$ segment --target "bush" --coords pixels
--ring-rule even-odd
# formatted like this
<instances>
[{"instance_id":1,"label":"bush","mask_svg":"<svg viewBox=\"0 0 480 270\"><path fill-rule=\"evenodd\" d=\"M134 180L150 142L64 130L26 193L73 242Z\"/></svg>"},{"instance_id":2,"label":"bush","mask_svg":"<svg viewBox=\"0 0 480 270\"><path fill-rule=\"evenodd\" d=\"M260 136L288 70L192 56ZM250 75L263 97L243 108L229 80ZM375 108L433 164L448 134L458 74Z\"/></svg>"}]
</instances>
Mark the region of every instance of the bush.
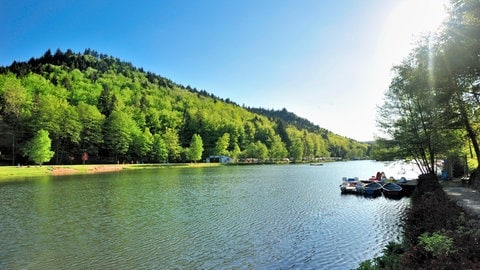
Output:
<instances>
[{"instance_id":1,"label":"bush","mask_svg":"<svg viewBox=\"0 0 480 270\"><path fill-rule=\"evenodd\" d=\"M419 238L419 245L436 257L445 256L451 253L452 249L453 239L449 237L436 232L431 234L427 233L422 234Z\"/></svg>"},{"instance_id":2,"label":"bush","mask_svg":"<svg viewBox=\"0 0 480 270\"><path fill-rule=\"evenodd\" d=\"M383 251L383 255L372 260L367 260L361 263L358 269L361 270L367 270L388 269L394 270L399 269L403 269L402 264L402 258L405 250L402 244L394 242L389 242L386 246Z\"/></svg>"}]
</instances>

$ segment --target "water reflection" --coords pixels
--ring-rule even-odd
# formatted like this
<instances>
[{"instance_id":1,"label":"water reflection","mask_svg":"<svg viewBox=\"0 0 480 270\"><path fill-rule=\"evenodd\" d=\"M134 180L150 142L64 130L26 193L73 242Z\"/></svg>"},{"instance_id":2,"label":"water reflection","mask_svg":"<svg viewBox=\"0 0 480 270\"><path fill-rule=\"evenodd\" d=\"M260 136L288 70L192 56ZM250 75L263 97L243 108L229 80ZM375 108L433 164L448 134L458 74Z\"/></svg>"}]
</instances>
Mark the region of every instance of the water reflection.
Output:
<instances>
[{"instance_id":1,"label":"water reflection","mask_svg":"<svg viewBox=\"0 0 480 270\"><path fill-rule=\"evenodd\" d=\"M0 268L68 269L77 268L145 268L149 269L194 268L307 268L347 269L356 267L359 262L379 254L386 243L401 236L401 220L409 199L389 200L383 197L373 199L356 196L342 196L338 188L339 182L344 175L369 174L383 164L371 162L330 163L320 167L305 165L224 167L195 169L155 169L140 171L129 171L100 175L71 176L0 185L0 203L5 206L0 211Z\"/></svg>"}]
</instances>

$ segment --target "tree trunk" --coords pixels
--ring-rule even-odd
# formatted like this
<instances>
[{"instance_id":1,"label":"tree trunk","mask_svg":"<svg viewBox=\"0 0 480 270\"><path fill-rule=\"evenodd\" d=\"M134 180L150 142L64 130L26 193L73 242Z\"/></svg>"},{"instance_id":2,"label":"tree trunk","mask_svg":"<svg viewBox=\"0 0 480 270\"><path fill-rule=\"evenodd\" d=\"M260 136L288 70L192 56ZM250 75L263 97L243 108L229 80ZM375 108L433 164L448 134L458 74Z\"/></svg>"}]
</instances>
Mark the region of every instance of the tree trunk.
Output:
<instances>
[{"instance_id":1,"label":"tree trunk","mask_svg":"<svg viewBox=\"0 0 480 270\"><path fill-rule=\"evenodd\" d=\"M467 113L464 106L463 107L463 103L460 107L463 123L467 132L467 135L470 139L472 143L475 153L477 161L477 164L480 164L480 149L479 142L478 142L476 134L467 116Z\"/></svg>"}]
</instances>

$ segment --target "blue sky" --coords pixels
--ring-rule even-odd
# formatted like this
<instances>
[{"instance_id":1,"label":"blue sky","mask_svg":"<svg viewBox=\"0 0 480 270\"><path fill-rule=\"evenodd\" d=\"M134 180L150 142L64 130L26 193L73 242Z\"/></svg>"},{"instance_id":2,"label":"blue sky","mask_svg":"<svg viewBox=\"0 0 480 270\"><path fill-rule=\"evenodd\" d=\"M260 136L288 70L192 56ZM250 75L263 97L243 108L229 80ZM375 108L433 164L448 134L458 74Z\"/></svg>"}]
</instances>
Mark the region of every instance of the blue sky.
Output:
<instances>
[{"instance_id":1,"label":"blue sky","mask_svg":"<svg viewBox=\"0 0 480 270\"><path fill-rule=\"evenodd\" d=\"M32 57L40 57L48 49L81 52L88 48L119 58L184 85L202 89L222 98L227 98L241 105L271 109L286 109L338 134L362 141L373 139L376 133L376 110L391 79L391 67L406 57L417 32L430 29L441 13L443 3L439 0L277 0L266 0L144 1L75 1L71 0L17 1L0 0L0 65L9 65L14 61L26 61Z\"/></svg>"}]
</instances>

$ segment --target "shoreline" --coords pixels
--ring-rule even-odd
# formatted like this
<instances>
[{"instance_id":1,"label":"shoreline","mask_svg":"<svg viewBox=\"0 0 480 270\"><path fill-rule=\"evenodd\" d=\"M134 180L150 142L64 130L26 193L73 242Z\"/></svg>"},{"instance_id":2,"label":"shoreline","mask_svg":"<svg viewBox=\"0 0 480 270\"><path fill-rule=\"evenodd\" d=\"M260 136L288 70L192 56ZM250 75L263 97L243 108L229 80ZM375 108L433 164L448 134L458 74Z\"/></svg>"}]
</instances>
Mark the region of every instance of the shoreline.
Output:
<instances>
[{"instance_id":1,"label":"shoreline","mask_svg":"<svg viewBox=\"0 0 480 270\"><path fill-rule=\"evenodd\" d=\"M19 166L0 166L0 182L7 182L27 180L34 177L47 176L60 177L66 175L78 175L93 174L118 172L124 170L153 169L153 168L188 167L194 168L219 166L219 163L172 163L166 164L163 163L159 164L91 164L65 165Z\"/></svg>"}]
</instances>

